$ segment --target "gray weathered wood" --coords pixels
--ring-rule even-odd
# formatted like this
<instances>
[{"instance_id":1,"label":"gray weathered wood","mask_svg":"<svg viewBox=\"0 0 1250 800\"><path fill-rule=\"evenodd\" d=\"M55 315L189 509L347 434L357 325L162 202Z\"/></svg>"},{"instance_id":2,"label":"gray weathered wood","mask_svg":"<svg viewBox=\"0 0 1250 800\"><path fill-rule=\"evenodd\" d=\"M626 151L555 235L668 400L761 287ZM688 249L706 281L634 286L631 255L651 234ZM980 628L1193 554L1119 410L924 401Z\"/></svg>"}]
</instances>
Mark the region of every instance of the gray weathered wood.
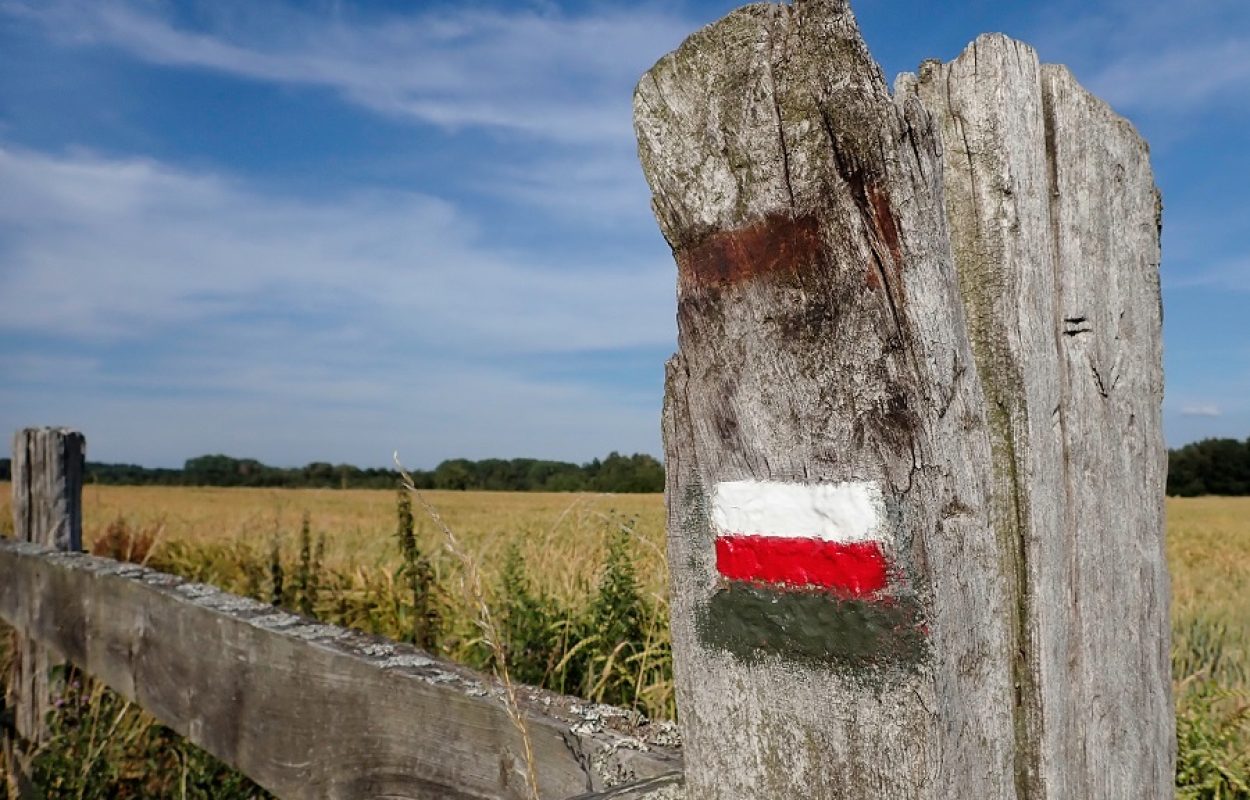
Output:
<instances>
[{"instance_id":1,"label":"gray weathered wood","mask_svg":"<svg viewBox=\"0 0 1250 800\"><path fill-rule=\"evenodd\" d=\"M664 427L667 462L674 655L689 792L696 798L1011 797L1014 791L1011 661L1007 648L1010 597L1001 573L1002 547L988 522L989 437L948 242L941 186L940 142L918 100L895 104L842 2L803 2L792 6L750 5L695 35L646 74L636 92L635 117L643 166L654 193L656 214L678 260L679 352L669 364ZM699 631L718 589L706 503L716 482L749 478L814 483L860 480L880 482L893 518L895 559L904 575L898 601L923 609L924 652L848 661L792 658L783 650L748 659L728 652Z\"/></svg>"},{"instance_id":2,"label":"gray weathered wood","mask_svg":"<svg viewBox=\"0 0 1250 800\"><path fill-rule=\"evenodd\" d=\"M81 499L86 441L80 432L63 428L23 428L14 435L12 453L12 502L15 538L67 551L77 551L82 549Z\"/></svg>"},{"instance_id":3,"label":"gray weathered wood","mask_svg":"<svg viewBox=\"0 0 1250 800\"><path fill-rule=\"evenodd\" d=\"M86 442L81 433L67 429L43 427L19 430L13 437L11 497L16 540L49 546L62 551L81 550L81 496ZM51 701L50 668L64 659L39 643L30 641L18 634L14 638L14 649L10 673L7 677L6 707L12 709L16 737L4 736L3 748L5 761L10 764L16 781L24 782L27 754L43 740L46 732L45 720ZM13 786L20 797L29 795Z\"/></svg>"},{"instance_id":4,"label":"gray weathered wood","mask_svg":"<svg viewBox=\"0 0 1250 800\"><path fill-rule=\"evenodd\" d=\"M300 618L264 604L133 565L0 539L0 615L27 636L54 645L70 659L180 733L284 798L517 798L526 797L522 743L506 709L501 688L490 678L433 658L413 648ZM680 759L666 743L675 738L671 726L640 722L629 713L522 686L520 693L543 798L565 798L679 771Z\"/></svg>"},{"instance_id":5,"label":"gray weathered wood","mask_svg":"<svg viewBox=\"0 0 1250 800\"><path fill-rule=\"evenodd\" d=\"M1172 793L1174 724L1170 688L1168 584L1163 547L1163 490L1167 464L1160 419L1162 392L1160 289L1158 280L1160 207L1145 144L1129 123L1079 86L1065 67L1040 64L1032 48L999 35L986 35L950 64L926 63L917 77L901 76L895 92L918 95L942 127L948 219L978 366L990 404L996 463L1010 465L996 484L999 529L1020 543L1013 589L1020 597L1018 644L1030 663L1020 665L1022 704L1031 748L1028 781L1033 797L1165 798Z\"/></svg>"},{"instance_id":6,"label":"gray weathered wood","mask_svg":"<svg viewBox=\"0 0 1250 800\"><path fill-rule=\"evenodd\" d=\"M1030 51L1000 38L978 67L976 48L948 68L930 64L891 95L843 0L797 0L793 6L750 5L695 34L644 76L635 94L635 128L656 216L677 260L679 353L668 364L664 415L674 656L689 794L693 798L993 798L1164 797L1171 790L1170 687L1167 674L1167 585L1162 552L1157 205L1144 146L1129 127L1057 69L1039 68ZM865 605L830 599L822 617L786 617L767 607L776 635L745 642L722 633L733 623L715 561L709 505L717 483L747 479L800 483L876 482L882 489L895 574L884 597ZM855 650L841 625L854 616L893 621L868 627L869 650ZM979 103L977 120L962 123L934 97L943 91L955 103Z\"/></svg>"},{"instance_id":7,"label":"gray weathered wood","mask_svg":"<svg viewBox=\"0 0 1250 800\"><path fill-rule=\"evenodd\" d=\"M676 772L624 785L603 791L581 795L570 800L684 800L685 796L681 773Z\"/></svg>"}]
</instances>

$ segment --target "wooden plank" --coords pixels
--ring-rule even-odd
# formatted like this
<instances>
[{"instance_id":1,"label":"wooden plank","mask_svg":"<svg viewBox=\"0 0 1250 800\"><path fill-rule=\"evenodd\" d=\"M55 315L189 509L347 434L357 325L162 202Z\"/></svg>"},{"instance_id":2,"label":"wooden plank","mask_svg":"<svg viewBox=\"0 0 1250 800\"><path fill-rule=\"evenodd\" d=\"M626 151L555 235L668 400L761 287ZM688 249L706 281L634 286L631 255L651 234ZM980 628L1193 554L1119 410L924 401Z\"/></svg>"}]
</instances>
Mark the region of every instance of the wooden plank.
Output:
<instances>
[{"instance_id":1,"label":"wooden plank","mask_svg":"<svg viewBox=\"0 0 1250 800\"><path fill-rule=\"evenodd\" d=\"M689 788L698 798L1045 798L1170 796L1172 754L1166 569L1163 560L1158 205L1144 145L1129 126L1057 68L1041 67L1030 49L1000 37L985 37L952 65L929 64L891 93L861 40L846 0L800 0L791 6L751 5L698 32L644 76L635 93L635 128L656 216L677 262L679 352L668 365L664 416L674 657ZM805 534L811 544L800 559L792 541Z\"/></svg>"},{"instance_id":2,"label":"wooden plank","mask_svg":"<svg viewBox=\"0 0 1250 800\"><path fill-rule=\"evenodd\" d=\"M505 709L502 689L491 679L403 645L303 619L264 604L143 568L80 554L64 554L24 543L0 540L0 615L26 635L54 645L74 662L190 739L284 798L525 798L523 744ZM640 723L628 712L524 687L520 691L543 798L564 798L675 772L682 762L670 745L675 735L672 725Z\"/></svg>"},{"instance_id":3,"label":"wooden plank","mask_svg":"<svg viewBox=\"0 0 1250 800\"><path fill-rule=\"evenodd\" d=\"M18 430L13 437L11 495L16 539L48 546L61 551L79 551L82 545L81 498L85 453L85 439L81 433L69 429L44 427ZM14 652L7 684L6 707L13 709L14 729L0 745L12 773L10 791L19 797L31 796L26 774L28 754L45 739L46 717L51 701L50 669L64 659L44 645L30 641L18 634L14 638Z\"/></svg>"},{"instance_id":4,"label":"wooden plank","mask_svg":"<svg viewBox=\"0 0 1250 800\"><path fill-rule=\"evenodd\" d=\"M997 485L1001 514L998 526L1012 546L1019 617L1015 624L1022 681L1020 780L1037 796L1121 798L1170 797L1173 790L1173 711L1169 654L1168 583L1164 553L1163 496L1166 462L1160 415L1163 389L1159 268L1160 205L1145 143L1128 122L1078 85L1066 67L1041 64L1033 48L1000 35L985 35L950 64L927 63L917 76L901 76L895 92L919 96L942 128L948 220L979 371L998 421L994 428L996 461L1013 465Z\"/></svg>"}]
</instances>

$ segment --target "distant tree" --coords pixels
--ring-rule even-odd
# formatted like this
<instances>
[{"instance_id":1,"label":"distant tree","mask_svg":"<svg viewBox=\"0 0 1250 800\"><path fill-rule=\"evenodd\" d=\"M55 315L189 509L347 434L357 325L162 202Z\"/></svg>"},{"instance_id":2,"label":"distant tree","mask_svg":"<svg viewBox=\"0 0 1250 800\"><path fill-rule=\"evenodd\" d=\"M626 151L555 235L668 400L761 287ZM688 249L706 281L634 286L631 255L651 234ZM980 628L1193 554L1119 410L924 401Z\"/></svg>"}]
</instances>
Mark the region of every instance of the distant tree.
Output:
<instances>
[{"instance_id":1,"label":"distant tree","mask_svg":"<svg viewBox=\"0 0 1250 800\"><path fill-rule=\"evenodd\" d=\"M545 491L558 492L572 492L585 491L588 487L588 482L581 470L576 468L572 470L564 470L548 474L541 482L535 482L535 487Z\"/></svg>"},{"instance_id":2,"label":"distant tree","mask_svg":"<svg viewBox=\"0 0 1250 800\"><path fill-rule=\"evenodd\" d=\"M409 474L418 489L537 491L661 492L664 484L663 465L653 457L641 453L626 457L614 451L605 460L596 459L584 464L528 458L471 460L454 458L441 463L433 470L411 470ZM251 458L236 458L222 454L208 454L186 460L181 469L151 468L130 464L86 462L86 482L109 485L170 485L395 489L399 482L398 471L382 468L361 469L350 464L315 462L296 468L273 467ZM11 480L11 459L0 459L0 480Z\"/></svg>"},{"instance_id":3,"label":"distant tree","mask_svg":"<svg viewBox=\"0 0 1250 800\"><path fill-rule=\"evenodd\" d=\"M584 464L527 458L470 460L453 459L442 462L433 470L412 470L410 474L417 489L536 491L591 491L625 493L663 492L665 471L661 462L645 453L625 456L613 451L604 460L594 459ZM270 467L254 459L238 459L218 453L187 459L182 469L152 468L131 464L86 463L87 482L110 485L187 485L395 489L398 484L398 472L384 468L361 469L351 465L315 461L301 468ZM1168 494L1182 496L1213 495L1250 495L1250 438L1243 441L1225 438L1198 441L1169 452ZM12 481L11 458L0 459L0 481Z\"/></svg>"},{"instance_id":4,"label":"distant tree","mask_svg":"<svg viewBox=\"0 0 1250 800\"><path fill-rule=\"evenodd\" d=\"M311 462L302 469L304 485L315 488L332 488L338 484L338 479L335 467L327 462Z\"/></svg>"},{"instance_id":5,"label":"distant tree","mask_svg":"<svg viewBox=\"0 0 1250 800\"><path fill-rule=\"evenodd\" d=\"M1250 438L1243 442L1233 439L1206 439L1169 452L1169 468L1167 484L1167 491L1169 495L1195 496L1207 494L1222 495L1250 495Z\"/></svg>"},{"instance_id":6,"label":"distant tree","mask_svg":"<svg viewBox=\"0 0 1250 800\"><path fill-rule=\"evenodd\" d=\"M215 454L201 456L187 460L184 464L183 473L190 485L231 486L240 485L242 473L239 460L222 454Z\"/></svg>"},{"instance_id":7,"label":"distant tree","mask_svg":"<svg viewBox=\"0 0 1250 800\"><path fill-rule=\"evenodd\" d=\"M627 457L613 451L598 467L590 481L592 487L599 491L610 492L633 493L661 492L664 486L664 474L662 464L652 457L642 454L635 454Z\"/></svg>"},{"instance_id":8,"label":"distant tree","mask_svg":"<svg viewBox=\"0 0 1250 800\"><path fill-rule=\"evenodd\" d=\"M465 459L445 460L435 468L433 478L434 488L448 490L466 490L474 487L475 479L473 472L474 463Z\"/></svg>"}]
</instances>

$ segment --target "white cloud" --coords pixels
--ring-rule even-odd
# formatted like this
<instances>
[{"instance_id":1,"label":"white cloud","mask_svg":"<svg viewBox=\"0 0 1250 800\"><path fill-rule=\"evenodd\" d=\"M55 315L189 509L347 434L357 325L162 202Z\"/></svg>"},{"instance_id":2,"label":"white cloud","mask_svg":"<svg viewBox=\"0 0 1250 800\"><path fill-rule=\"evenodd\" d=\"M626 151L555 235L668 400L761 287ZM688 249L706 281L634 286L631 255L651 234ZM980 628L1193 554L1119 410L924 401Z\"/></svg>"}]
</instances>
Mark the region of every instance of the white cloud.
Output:
<instances>
[{"instance_id":1,"label":"white cloud","mask_svg":"<svg viewBox=\"0 0 1250 800\"><path fill-rule=\"evenodd\" d=\"M151 160L106 158L86 153L64 156L0 147L0 331L9 342L0 351L0 428L52 422L84 428L95 458L169 464L200 452L223 451L283 464L330 458L383 466L397 447L411 464L424 467L451 456L521 455L584 459L616 449L657 451L661 359L674 339L672 269L670 263L552 264L487 245L475 223L447 202L414 193L355 193L342 198L303 199L268 194L228 176L182 170ZM561 366L579 350L620 351L656 348L655 380L623 391ZM555 380L534 368L566 376Z\"/></svg>"},{"instance_id":2,"label":"white cloud","mask_svg":"<svg viewBox=\"0 0 1250 800\"><path fill-rule=\"evenodd\" d=\"M157 5L110 0L33 2L9 0L0 10L44 24L50 34L63 42L112 46L153 64L209 70L261 81L329 88L346 100L378 112L445 127L476 126L499 129L566 143L618 143L630 141L630 95L634 82L652 62L674 47L694 26L653 6L608 10L577 16L520 9L505 12L450 6L409 15L367 19L345 13L315 15L281 4L217 3L200 7L203 29L194 31L176 25Z\"/></svg>"},{"instance_id":3,"label":"white cloud","mask_svg":"<svg viewBox=\"0 0 1250 800\"><path fill-rule=\"evenodd\" d=\"M1219 407L1213 404L1192 404L1184 406L1181 410L1181 415L1189 417L1194 417L1217 418L1223 415Z\"/></svg>"},{"instance_id":4,"label":"white cloud","mask_svg":"<svg viewBox=\"0 0 1250 800\"><path fill-rule=\"evenodd\" d=\"M468 181L476 190L508 200L528 209L540 209L565 223L572 221L598 228L627 228L631 230L656 230L649 202L650 194L635 153L632 148L626 151L605 151L590 159L575 152L557 152L531 163L503 165L492 171L488 178L475 178Z\"/></svg>"},{"instance_id":5,"label":"white cloud","mask_svg":"<svg viewBox=\"0 0 1250 800\"><path fill-rule=\"evenodd\" d=\"M1243 0L1190 0L1181 6L1171 0L1107 0L1092 4L1053 4L1038 13L1044 21L1036 36L1042 59L1072 64L1087 86L1121 112L1162 114L1174 118L1202 109L1233 111L1244 110L1250 98L1250 8Z\"/></svg>"},{"instance_id":6,"label":"white cloud","mask_svg":"<svg viewBox=\"0 0 1250 800\"><path fill-rule=\"evenodd\" d=\"M1216 102L1235 108L1250 94L1250 38L1232 36L1214 41L1191 43L1156 50L1132 52L1115 60L1092 77L1091 89L1118 108L1182 114Z\"/></svg>"},{"instance_id":7,"label":"white cloud","mask_svg":"<svg viewBox=\"0 0 1250 800\"><path fill-rule=\"evenodd\" d=\"M396 447L415 466L447 457L528 454L579 459L616 449L656 451L661 356L674 342L672 265L656 236L655 253L609 252L610 261L547 256L493 242L488 223L437 197L414 191L355 190L331 196L280 195L239 177L140 158L105 157L87 150L56 155L7 146L0 139L0 337L0 371L16 378L0 388L0 428L50 421L84 427L99 458L173 464L192 454L217 449L285 464L327 458L385 465ZM654 231L633 149L629 97L637 76L694 27L657 7L574 14L452 6L383 18L330 6L319 16L293 5L205 2L176 18L170 5L138 0L0 0L0 17L21 18L63 47L107 47L157 67L199 70L335 95L357 109L450 131L475 128L497 135L500 145L464 176L463 187L564 218L563 224L620 226L627 239L638 236L622 219ZM644 386L623 379L611 387L570 367L574 353L656 349L655 381Z\"/></svg>"},{"instance_id":8,"label":"white cloud","mask_svg":"<svg viewBox=\"0 0 1250 800\"><path fill-rule=\"evenodd\" d=\"M501 141L498 154L489 148L462 169L465 187L546 215L546 219L599 229L619 227L625 219L638 230L655 230L648 209L649 195L638 166L631 122L631 92L638 77L696 26L658 7L607 9L577 15L520 8L499 11L452 6L378 18L331 7L318 14L280 3L213 2L196 6L196 28L177 24L168 13L172 6L135 0L0 0L0 14L36 23L43 36L72 47L104 46L159 67L202 70L265 83L330 91L355 108L456 134L468 129L489 131Z\"/></svg>"},{"instance_id":9,"label":"white cloud","mask_svg":"<svg viewBox=\"0 0 1250 800\"><path fill-rule=\"evenodd\" d=\"M1250 258L1234 259L1206 267L1181 271L1165 267L1164 276L1164 284L1167 289L1215 289L1223 291L1244 292L1250 291Z\"/></svg>"},{"instance_id":10,"label":"white cloud","mask_svg":"<svg viewBox=\"0 0 1250 800\"><path fill-rule=\"evenodd\" d=\"M391 337L447 352L523 353L665 345L674 337L671 266L657 258L656 263L544 264L527 255L491 248L473 222L442 200L407 192L359 192L340 199L301 199L268 195L224 176L184 171L151 160L117 160L82 154L58 158L28 150L0 149L0 329L93 339L127 340L181 330L204 320L223 320L264 333L254 326L295 319L298 331L333 325L336 334L375 342Z\"/></svg>"}]
</instances>

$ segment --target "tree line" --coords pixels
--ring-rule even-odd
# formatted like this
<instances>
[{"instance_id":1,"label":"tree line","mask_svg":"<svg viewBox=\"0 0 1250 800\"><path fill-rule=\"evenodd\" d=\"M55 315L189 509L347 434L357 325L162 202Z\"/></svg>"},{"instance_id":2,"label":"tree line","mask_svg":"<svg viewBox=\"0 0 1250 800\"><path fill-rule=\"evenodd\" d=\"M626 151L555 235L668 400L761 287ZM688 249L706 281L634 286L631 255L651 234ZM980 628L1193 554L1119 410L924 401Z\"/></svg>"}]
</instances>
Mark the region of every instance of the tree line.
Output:
<instances>
[{"instance_id":1,"label":"tree line","mask_svg":"<svg viewBox=\"0 0 1250 800\"><path fill-rule=\"evenodd\" d=\"M410 475L419 489L643 493L664 491L664 465L645 453L626 456L613 452L603 460L595 459L585 464L524 458L471 460L447 459L431 470L413 470ZM395 488L400 477L395 470L318 462L295 468L272 467L255 460L218 455L207 455L187 460L182 468L149 468L136 465L86 462L86 482L102 484L283 487L290 488ZM1169 451L1168 494L1173 496L1222 495L1250 495L1250 437L1243 442L1235 439L1206 439ZM0 459L0 481L11 480L10 459Z\"/></svg>"},{"instance_id":2,"label":"tree line","mask_svg":"<svg viewBox=\"0 0 1250 800\"><path fill-rule=\"evenodd\" d=\"M1180 496L1215 495L1250 495L1250 437L1243 442L1232 438L1202 440L1169 452L1169 468L1167 484L1168 494Z\"/></svg>"},{"instance_id":3,"label":"tree line","mask_svg":"<svg viewBox=\"0 0 1250 800\"><path fill-rule=\"evenodd\" d=\"M643 493L664 491L664 466L652 456L641 454L627 456L614 452L601 460L597 458L585 464L524 458L471 460L467 459L445 460L432 470L413 470L409 473L418 489ZM396 470L381 468L359 468L353 465L316 462L293 468L273 467L252 459L215 454L188 459L182 468L150 468L137 465L86 462L84 482L108 485L145 485L306 488L396 488L400 476ZM11 480L11 459L0 459L0 480Z\"/></svg>"}]
</instances>

